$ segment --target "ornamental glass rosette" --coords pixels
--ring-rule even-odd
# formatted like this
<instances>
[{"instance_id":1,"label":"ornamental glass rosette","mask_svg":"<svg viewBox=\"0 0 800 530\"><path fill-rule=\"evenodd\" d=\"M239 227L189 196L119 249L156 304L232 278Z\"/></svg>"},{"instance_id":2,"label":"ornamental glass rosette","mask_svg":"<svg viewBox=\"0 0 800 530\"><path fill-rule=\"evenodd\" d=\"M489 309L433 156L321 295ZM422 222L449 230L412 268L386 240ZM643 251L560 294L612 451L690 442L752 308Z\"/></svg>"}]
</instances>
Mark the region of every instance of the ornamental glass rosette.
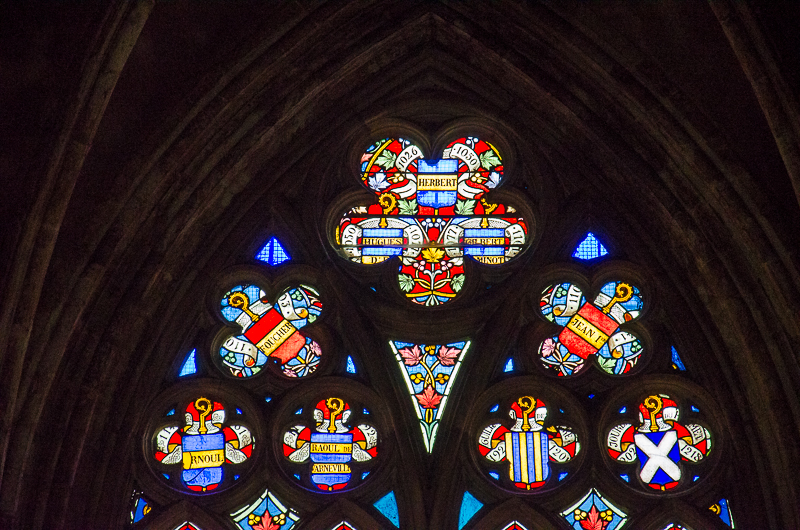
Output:
<instances>
[{"instance_id":1,"label":"ornamental glass rosette","mask_svg":"<svg viewBox=\"0 0 800 530\"><path fill-rule=\"evenodd\" d=\"M378 454L378 431L367 419L366 408L351 408L349 403L338 397L331 396L317 402L310 414L304 414L303 408L298 411L299 420L309 416L313 417L313 426L306 421L298 421L283 432L283 449L284 457L295 477L303 485L315 491L330 493L344 490L359 484L365 478Z\"/></svg>"},{"instance_id":2,"label":"ornamental glass rosette","mask_svg":"<svg viewBox=\"0 0 800 530\"><path fill-rule=\"evenodd\" d=\"M666 492L675 491L700 479L699 469L688 470L690 467L699 466L705 461L712 448L712 432L701 423L686 423L681 419L684 414L678 401L665 394L654 393L645 396L636 407L630 407L631 412L639 412L635 421L617 421L606 435L606 453L621 469L634 468L636 481L625 481L629 484L639 483L646 491ZM699 409L693 406L691 410L695 414ZM623 417L629 416L626 408Z\"/></svg>"},{"instance_id":3,"label":"ornamental glass rosette","mask_svg":"<svg viewBox=\"0 0 800 530\"><path fill-rule=\"evenodd\" d=\"M463 137L448 143L439 159L425 159L422 150L405 138L386 138L371 145L362 156L360 172L362 184L377 195L377 203L355 206L342 216L334 230L333 243L338 252L348 260L364 265L372 265L397 257L400 263L397 279L400 290L409 301L425 306L435 306L449 302L457 296L465 282L465 259L471 258L482 264L500 266L520 253L531 239L532 219L523 218L512 205L488 202L485 195L500 185L505 169L497 147L476 137Z\"/></svg>"},{"instance_id":4,"label":"ornamental glass rosette","mask_svg":"<svg viewBox=\"0 0 800 530\"><path fill-rule=\"evenodd\" d=\"M231 485L246 468L253 453L255 439L250 429L238 418L231 420L223 403L200 395L185 405L183 423L179 422L180 415L168 415L170 423L159 429L153 436L151 457L162 475L173 487L195 493L210 493Z\"/></svg>"},{"instance_id":5,"label":"ornamental glass rosette","mask_svg":"<svg viewBox=\"0 0 800 530\"><path fill-rule=\"evenodd\" d=\"M520 492L536 491L547 485L551 487L561 481L575 467L570 465L582 449L575 427L569 425L562 408L549 406L543 400L531 395L520 395L507 406L508 421L488 423L479 433L477 447L484 467L493 478L509 489Z\"/></svg>"}]
</instances>

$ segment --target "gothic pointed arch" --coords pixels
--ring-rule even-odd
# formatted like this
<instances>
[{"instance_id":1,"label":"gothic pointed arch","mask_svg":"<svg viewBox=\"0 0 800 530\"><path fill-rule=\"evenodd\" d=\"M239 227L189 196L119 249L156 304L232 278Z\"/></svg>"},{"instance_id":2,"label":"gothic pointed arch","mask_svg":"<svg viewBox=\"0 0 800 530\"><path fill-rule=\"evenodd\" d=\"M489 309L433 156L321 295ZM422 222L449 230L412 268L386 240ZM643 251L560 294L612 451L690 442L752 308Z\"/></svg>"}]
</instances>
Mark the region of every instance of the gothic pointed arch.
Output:
<instances>
[{"instance_id":1,"label":"gothic pointed arch","mask_svg":"<svg viewBox=\"0 0 800 530\"><path fill-rule=\"evenodd\" d=\"M15 132L3 160L3 248L0 326L3 419L0 434L0 526L11 528L123 527L127 523L129 498L145 475L165 488L153 501L152 520L236 528L229 515L269 492L298 513L298 529L333 506L356 506L381 526L397 526L374 505L390 497L404 529L445 528L458 521L460 501L468 490L483 506L465 530L504 506L518 505L521 525L558 524L559 514L595 489L646 528L677 522L691 528L721 525L705 507L729 498L744 527L796 528L797 484L785 470L798 466L798 404L798 266L794 180L796 92L782 80L781 53L798 53L783 41L772 7L694 4L618 7L605 4L378 2L367 4L143 4L10 9L10 88L2 92ZM391 261L362 274L341 259L329 244L329 212L353 190L353 155L382 138L408 136L432 158L472 127L477 138L490 131L509 164L507 186L538 225L532 244L502 267L468 270L461 292L438 311L408 306ZM332 397L352 405L372 391L381 407L376 465L335 493L313 491L312 475L337 475L309 460L287 463L281 438L256 432L252 468L218 493L190 494L149 470L137 471L155 414L164 421L155 430L178 427L157 400L185 384L202 391L177 412L214 389L227 414L226 397L241 393L250 404L239 408L269 430L296 397L303 429L317 429L313 410ZM611 260L613 273L634 267L652 304L642 315L606 333L630 333L644 346L640 361L611 375L600 362L602 342L574 376L543 372L536 353L570 324L548 321L538 309L550 272L564 272L594 304ZM261 337L252 340L217 315L220 296L260 275L266 298L283 295L282 274L318 285L324 308L320 322L282 331L321 346L317 371L292 382L282 368L257 363ZM680 471L673 494L645 490L653 480L641 477L647 454L629 462L608 462L608 434L618 424L649 429L633 410L654 395L662 404L642 411L658 429L660 419L709 429L712 443L696 488L684 482L696 464L672 461ZM568 406L560 423L550 424L561 391L587 416L586 443L574 460L547 463L553 490L529 493L540 480L499 481L490 474L514 469L507 458L482 467L474 423L504 427L491 450L531 438L542 450L561 445L543 431L571 426ZM452 386L413 388L401 348L428 345L430 379L452 375L432 366L451 361L452 345L470 342ZM504 418L476 402L515 377L534 378L560 390L503 397ZM570 254L590 229L606 242L610 261L578 263ZM372 424L363 412L341 428L342 446L316 447L315 455L351 450ZM639 376L656 385L669 375L689 383L648 388L608 409L612 395ZM293 259L274 268L253 258L272 235L283 243ZM197 372L183 379L177 370L195 347ZM425 445L420 424L438 422L435 443ZM675 344L687 370L673 374L671 346ZM341 419L337 400L327 407L327 428ZM547 408L540 430L523 418ZM182 437L162 450L194 452ZM697 386L710 395L698 405L689 391ZM346 399L336 394L351 381L359 389ZM346 356L355 355L358 374L346 372ZM671 508L682 517L673 522L658 516ZM716 409L722 425L704 420ZM252 359L262 373L243 370ZM242 283L219 285L240 273ZM433 403L447 392L446 407ZM634 359L632 345L620 356Z\"/></svg>"}]
</instances>

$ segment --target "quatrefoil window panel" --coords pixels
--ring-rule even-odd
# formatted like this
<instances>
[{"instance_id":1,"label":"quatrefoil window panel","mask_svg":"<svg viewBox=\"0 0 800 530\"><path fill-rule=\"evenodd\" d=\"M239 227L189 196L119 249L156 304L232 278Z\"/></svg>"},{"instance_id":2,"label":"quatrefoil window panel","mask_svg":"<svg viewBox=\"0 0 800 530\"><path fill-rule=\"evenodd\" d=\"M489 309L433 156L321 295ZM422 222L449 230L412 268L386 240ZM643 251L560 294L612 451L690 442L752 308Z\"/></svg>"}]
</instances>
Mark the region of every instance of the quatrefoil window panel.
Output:
<instances>
[{"instance_id":1,"label":"quatrefoil window panel","mask_svg":"<svg viewBox=\"0 0 800 530\"><path fill-rule=\"evenodd\" d=\"M539 310L545 319L563 327L558 335L546 339L539 345L538 356L542 365L562 376L570 376L580 373L595 358L599 367L610 375L626 375L640 360L644 352L641 340L630 330L623 327L638 318L644 306L644 296L638 286L624 281L612 281L604 284L590 303L580 286L571 282L563 282L548 286L542 292L539 303Z\"/></svg>"},{"instance_id":2,"label":"quatrefoil window panel","mask_svg":"<svg viewBox=\"0 0 800 530\"><path fill-rule=\"evenodd\" d=\"M274 364L284 377L307 377L316 370L322 354L321 347L301 330L307 325L315 322L322 312L322 305L317 290L307 285L300 285L286 289L271 303L264 288L257 284L241 284L234 287L220 299L220 315L237 329L224 332L218 352L220 364L226 372L236 377L247 378L257 375L270 363Z\"/></svg>"},{"instance_id":3,"label":"quatrefoil window panel","mask_svg":"<svg viewBox=\"0 0 800 530\"><path fill-rule=\"evenodd\" d=\"M471 258L485 265L501 266L521 253L532 237L532 219L523 217L512 205L489 202L485 195L500 185L504 169L501 155L493 145L476 137L463 137L448 143L439 159L425 159L422 150L405 138L386 138L371 145L361 157L361 183L377 195L377 202L353 207L341 217L334 231L334 244L339 253L348 260L364 265L372 265L397 257L400 262L397 278L399 289L408 300L424 306L436 306L453 300L463 288L466 279L465 259Z\"/></svg>"}]
</instances>

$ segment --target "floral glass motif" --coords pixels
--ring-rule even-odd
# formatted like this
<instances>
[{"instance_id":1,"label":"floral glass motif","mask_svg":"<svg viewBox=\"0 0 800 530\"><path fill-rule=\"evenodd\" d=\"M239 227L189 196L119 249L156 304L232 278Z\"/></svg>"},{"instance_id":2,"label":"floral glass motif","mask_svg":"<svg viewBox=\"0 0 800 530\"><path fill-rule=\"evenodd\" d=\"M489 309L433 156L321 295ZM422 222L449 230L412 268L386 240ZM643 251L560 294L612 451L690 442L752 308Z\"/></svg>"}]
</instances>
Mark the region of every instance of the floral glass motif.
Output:
<instances>
[{"instance_id":1,"label":"floral glass motif","mask_svg":"<svg viewBox=\"0 0 800 530\"><path fill-rule=\"evenodd\" d=\"M635 334L621 330L619 326L637 318L643 306L642 295L637 287L621 280L604 284L593 303L588 303L581 289L575 284L566 282L549 286L543 291L540 301L540 311L546 319L564 327L558 336L545 339L539 347L539 357L544 366L556 371L559 376L568 376L576 374L584 368L589 357L596 354L599 366L606 372L612 375L626 374L640 360L644 348Z\"/></svg>"},{"instance_id":2,"label":"floral glass motif","mask_svg":"<svg viewBox=\"0 0 800 530\"><path fill-rule=\"evenodd\" d=\"M367 424L360 424L353 428L348 427L351 414L350 405L338 397L329 397L318 402L313 412L316 427L314 430L301 424L297 424L284 433L283 441L284 455L291 462L300 464L311 461L310 481L316 487L325 492L332 492L344 489L352 482L361 482L361 474L352 472L351 465L354 461L357 465L367 463L377 456L378 435L375 428Z\"/></svg>"},{"instance_id":3,"label":"floral glass motif","mask_svg":"<svg viewBox=\"0 0 800 530\"><path fill-rule=\"evenodd\" d=\"M462 361L470 345L469 341L452 343L445 345L430 345L391 341L390 344L404 376L417 415L420 421L426 451L431 452L448 397Z\"/></svg>"},{"instance_id":4,"label":"floral glass motif","mask_svg":"<svg viewBox=\"0 0 800 530\"><path fill-rule=\"evenodd\" d=\"M711 449L711 434L708 429L698 424L689 424L685 426L678 422L680 413L677 403L664 394L654 394L645 398L639 405L639 425L635 427L629 423L618 424L611 429L607 437L607 451L613 460L627 464L639 461L639 477L646 486L658 491L666 491L678 487L683 475L680 462L700 463Z\"/></svg>"},{"instance_id":5,"label":"floral glass motif","mask_svg":"<svg viewBox=\"0 0 800 530\"><path fill-rule=\"evenodd\" d=\"M563 464L573 459L580 450L580 444L574 430L562 425L545 427L548 410L544 402L531 396L520 396L511 406L508 412L513 424L509 429L498 423L493 423L484 428L479 437L478 448L482 456L491 462L497 463L508 462L508 480L517 488L524 490L536 489L545 485L551 475L551 463Z\"/></svg>"},{"instance_id":6,"label":"floral glass motif","mask_svg":"<svg viewBox=\"0 0 800 530\"><path fill-rule=\"evenodd\" d=\"M238 377L250 377L259 373L270 358L279 363L283 375L290 377L303 377L315 372L320 360L321 348L317 343L298 330L315 321L321 315L322 307L317 291L306 285L287 289L277 298L277 303L273 305L267 300L266 293L258 285L244 284L232 288L221 300L221 313L225 319L240 326L242 335L233 334L225 340L219 351L223 364L229 369L231 374Z\"/></svg>"},{"instance_id":7,"label":"floral glass motif","mask_svg":"<svg viewBox=\"0 0 800 530\"><path fill-rule=\"evenodd\" d=\"M192 491L202 493L213 491L226 482L232 482L235 478L226 476L224 472L230 465L242 464L248 460L252 453L254 441L250 430L242 425L223 426L226 422L226 412L222 404L201 396L189 403L185 410L185 423L183 427L175 425L164 427L156 434L154 458L163 465L182 465L183 470L179 480L182 486ZM172 480L177 481L177 473Z\"/></svg>"},{"instance_id":8,"label":"floral glass motif","mask_svg":"<svg viewBox=\"0 0 800 530\"><path fill-rule=\"evenodd\" d=\"M370 146L361 158L361 182L378 196L377 204L354 207L342 217L336 230L335 240L339 250L347 259L366 265L379 263L397 255L401 261L398 279L400 288L408 299L425 306L439 305L452 300L462 288L465 280L464 257L470 256L482 263L496 265L504 263L518 254L528 240L529 224L509 205L487 202L484 195L499 185L503 177L503 165L500 155L494 146L475 137L464 137L451 142L444 150L441 159L425 160L421 149L406 139L383 139Z\"/></svg>"},{"instance_id":9,"label":"floral glass motif","mask_svg":"<svg viewBox=\"0 0 800 530\"><path fill-rule=\"evenodd\" d=\"M623 526L627 519L627 515L605 498L593 487L580 501L561 513L569 526L575 530L615 530Z\"/></svg>"},{"instance_id":10,"label":"floral glass motif","mask_svg":"<svg viewBox=\"0 0 800 530\"><path fill-rule=\"evenodd\" d=\"M255 501L230 515L234 523L243 530L288 530L294 527L299 518L295 510L286 507L282 502L278 500L272 492L266 489Z\"/></svg>"}]
</instances>

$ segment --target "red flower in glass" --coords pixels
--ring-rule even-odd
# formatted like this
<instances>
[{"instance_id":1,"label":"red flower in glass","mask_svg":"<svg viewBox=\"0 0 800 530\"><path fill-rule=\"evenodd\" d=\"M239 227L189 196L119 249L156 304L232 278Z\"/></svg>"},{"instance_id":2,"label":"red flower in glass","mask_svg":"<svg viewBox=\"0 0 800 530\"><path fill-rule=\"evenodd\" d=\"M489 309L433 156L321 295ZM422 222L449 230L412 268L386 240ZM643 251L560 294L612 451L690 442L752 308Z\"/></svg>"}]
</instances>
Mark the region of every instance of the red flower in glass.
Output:
<instances>
[{"instance_id":1,"label":"red flower in glass","mask_svg":"<svg viewBox=\"0 0 800 530\"><path fill-rule=\"evenodd\" d=\"M423 354L422 351L418 345L414 345L413 348L404 348L398 351L403 358L405 365L409 366L413 366L419 364L422 359Z\"/></svg>"},{"instance_id":2,"label":"red flower in glass","mask_svg":"<svg viewBox=\"0 0 800 530\"><path fill-rule=\"evenodd\" d=\"M581 527L586 530L605 530L609 523L610 522L602 518L600 513L597 509L597 507L593 505L587 515L587 518L580 521Z\"/></svg>"},{"instance_id":3,"label":"red flower in glass","mask_svg":"<svg viewBox=\"0 0 800 530\"><path fill-rule=\"evenodd\" d=\"M440 362L442 366L450 366L454 365L461 350L454 348L449 348L446 346L441 346L438 353L438 357Z\"/></svg>"},{"instance_id":4,"label":"red flower in glass","mask_svg":"<svg viewBox=\"0 0 800 530\"><path fill-rule=\"evenodd\" d=\"M438 407L441 400L442 396L436 392L432 386L427 386L421 394L416 394L415 396L419 402L421 407L428 409L433 409Z\"/></svg>"},{"instance_id":5,"label":"red flower in glass","mask_svg":"<svg viewBox=\"0 0 800 530\"><path fill-rule=\"evenodd\" d=\"M280 530L280 525L273 521L271 518L267 517L267 518L262 519L260 523L253 524L252 527L253 530Z\"/></svg>"}]
</instances>

